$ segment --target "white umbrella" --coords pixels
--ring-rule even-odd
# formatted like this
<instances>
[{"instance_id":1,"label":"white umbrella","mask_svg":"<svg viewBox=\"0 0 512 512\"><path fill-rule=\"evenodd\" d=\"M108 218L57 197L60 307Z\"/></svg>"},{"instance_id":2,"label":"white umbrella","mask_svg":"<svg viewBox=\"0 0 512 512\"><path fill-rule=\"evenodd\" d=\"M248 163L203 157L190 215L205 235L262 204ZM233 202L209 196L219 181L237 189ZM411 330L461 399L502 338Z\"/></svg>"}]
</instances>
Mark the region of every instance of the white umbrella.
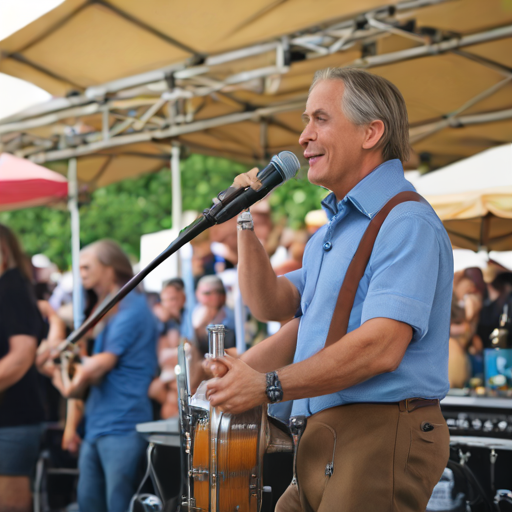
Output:
<instances>
[{"instance_id":1,"label":"white umbrella","mask_svg":"<svg viewBox=\"0 0 512 512\"><path fill-rule=\"evenodd\" d=\"M418 192L424 196L467 193L468 192L479 192L485 189L512 187L512 143L487 150L438 170L422 176L412 181Z\"/></svg>"}]
</instances>

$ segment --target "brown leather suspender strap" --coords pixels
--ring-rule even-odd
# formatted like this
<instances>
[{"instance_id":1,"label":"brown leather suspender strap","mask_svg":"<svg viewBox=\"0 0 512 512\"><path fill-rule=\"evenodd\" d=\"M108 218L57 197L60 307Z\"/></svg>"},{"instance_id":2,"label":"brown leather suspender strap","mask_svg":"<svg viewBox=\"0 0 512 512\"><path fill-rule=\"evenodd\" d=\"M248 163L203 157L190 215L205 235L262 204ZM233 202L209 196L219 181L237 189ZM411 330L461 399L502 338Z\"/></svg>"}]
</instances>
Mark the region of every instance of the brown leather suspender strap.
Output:
<instances>
[{"instance_id":1,"label":"brown leather suspender strap","mask_svg":"<svg viewBox=\"0 0 512 512\"><path fill-rule=\"evenodd\" d=\"M411 201L421 201L422 197L415 192L407 191L398 194L388 201L378 213L371 221L362 237L356 252L350 263L340 290L325 344L326 347L331 345L343 337L347 331L350 315L359 283L363 276L371 255L376 238L383 223L390 211L396 206L401 203Z\"/></svg>"}]
</instances>

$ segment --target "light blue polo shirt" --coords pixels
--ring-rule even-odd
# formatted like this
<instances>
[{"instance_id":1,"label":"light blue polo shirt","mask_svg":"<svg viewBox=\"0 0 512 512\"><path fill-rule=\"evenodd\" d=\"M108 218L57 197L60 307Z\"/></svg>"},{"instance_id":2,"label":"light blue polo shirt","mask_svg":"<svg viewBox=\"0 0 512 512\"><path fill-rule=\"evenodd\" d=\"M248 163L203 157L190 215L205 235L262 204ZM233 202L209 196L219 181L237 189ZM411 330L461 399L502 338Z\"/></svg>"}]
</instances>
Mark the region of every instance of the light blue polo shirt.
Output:
<instances>
[{"instance_id":1,"label":"light blue polo shirt","mask_svg":"<svg viewBox=\"0 0 512 512\"><path fill-rule=\"evenodd\" d=\"M397 370L379 375L357 385L329 395L294 401L292 413L310 415L334 406L359 402L394 402L413 397L443 398L449 389L448 374L448 345L453 276L453 260L451 244L443 225L429 204L425 202L407 202L396 206L387 217L377 237L369 263L360 282L350 316L348 333L370 319L380 317L393 319L412 325L413 337ZM306 247L302 268L284 276L295 285L301 296L301 317L294 363L303 361L321 350L324 346L340 288L349 264L370 221L391 198L402 191L415 191L414 187L405 179L400 160L391 160L382 164L362 180L340 202L332 193L321 203L330 220L310 240Z\"/></svg>"}]
</instances>

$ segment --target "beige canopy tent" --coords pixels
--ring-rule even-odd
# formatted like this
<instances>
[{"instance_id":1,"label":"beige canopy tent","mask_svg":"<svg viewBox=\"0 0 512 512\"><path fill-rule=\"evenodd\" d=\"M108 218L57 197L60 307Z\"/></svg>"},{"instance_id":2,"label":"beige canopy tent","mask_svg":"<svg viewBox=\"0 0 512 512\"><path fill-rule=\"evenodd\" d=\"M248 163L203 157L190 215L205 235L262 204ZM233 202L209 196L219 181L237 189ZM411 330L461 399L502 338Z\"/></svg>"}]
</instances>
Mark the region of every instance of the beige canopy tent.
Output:
<instances>
[{"instance_id":1,"label":"beige canopy tent","mask_svg":"<svg viewBox=\"0 0 512 512\"><path fill-rule=\"evenodd\" d=\"M409 109L413 157L409 165L415 167L421 158L438 167L512 139L512 5L510 0L407 0L382 7L382 0L334 1L285 0L164 2L160 0L111 0L107 1L67 0L60 6L0 43L0 70L43 87L58 98L0 121L0 149L61 170L59 162L78 157L78 180L93 187L163 167L173 144L186 145L191 151L249 161L264 161L279 150L290 149L300 154L297 139L302 127L300 117L314 71L329 66L359 66L392 80L402 90Z\"/></svg>"},{"instance_id":2,"label":"beige canopy tent","mask_svg":"<svg viewBox=\"0 0 512 512\"><path fill-rule=\"evenodd\" d=\"M512 250L512 144L507 144L483 152L421 177L413 182L418 191L427 198L443 222L455 247L477 250L498 251Z\"/></svg>"},{"instance_id":3,"label":"beige canopy tent","mask_svg":"<svg viewBox=\"0 0 512 512\"><path fill-rule=\"evenodd\" d=\"M172 152L173 188L173 225L180 225L181 201L179 163L180 146L186 146L192 151L261 163L284 148L301 153L296 141L302 128L301 115L314 71L330 66L355 66L368 69L393 81L401 90L408 105L413 156L408 165L415 168L422 158L436 168L512 139L512 6L510 0L392 0L383 6L383 0L256 0L245 2L229 0L176 2L156 0L65 0L61 5L0 43L0 71L33 83L52 93L57 98L0 121L0 150L61 170L67 168L74 199L70 202L75 223L74 253L78 246L78 211L76 205L76 178L89 189L160 168Z\"/></svg>"},{"instance_id":4,"label":"beige canopy tent","mask_svg":"<svg viewBox=\"0 0 512 512\"><path fill-rule=\"evenodd\" d=\"M503 251L512 250L512 186L498 189L485 189L479 192L442 196L429 196L428 199L442 220L449 234L452 243L455 247L466 248L476 251L483 248L488 250Z\"/></svg>"}]
</instances>

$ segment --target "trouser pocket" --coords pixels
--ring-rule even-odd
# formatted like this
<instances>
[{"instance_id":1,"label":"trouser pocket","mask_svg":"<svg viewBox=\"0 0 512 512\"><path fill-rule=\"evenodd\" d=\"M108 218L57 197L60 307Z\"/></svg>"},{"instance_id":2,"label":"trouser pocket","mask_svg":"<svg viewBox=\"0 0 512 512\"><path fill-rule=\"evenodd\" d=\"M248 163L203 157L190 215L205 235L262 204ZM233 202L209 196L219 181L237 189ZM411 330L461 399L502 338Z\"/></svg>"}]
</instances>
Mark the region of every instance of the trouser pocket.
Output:
<instances>
[{"instance_id":1,"label":"trouser pocket","mask_svg":"<svg viewBox=\"0 0 512 512\"><path fill-rule=\"evenodd\" d=\"M394 509L398 512L409 512L421 510L425 510L433 489L439 480L447 463L449 454L449 432L439 407L432 406L418 409L411 412L401 412L399 432L397 438L394 479Z\"/></svg>"},{"instance_id":2,"label":"trouser pocket","mask_svg":"<svg viewBox=\"0 0 512 512\"><path fill-rule=\"evenodd\" d=\"M446 465L449 455L449 434L447 426L444 421L440 422L438 418L433 414L431 419L420 421L411 422L410 432L411 436L409 453L407 463L407 470L419 479L424 481L429 487L433 487L438 481Z\"/></svg>"},{"instance_id":3,"label":"trouser pocket","mask_svg":"<svg viewBox=\"0 0 512 512\"><path fill-rule=\"evenodd\" d=\"M333 474L336 469L334 465L334 458L336 446L336 432L327 424L317 422L308 424L299 445L297 467L298 465L298 476L299 486L304 508L307 512L308 509L315 511L318 510L326 488Z\"/></svg>"}]
</instances>

